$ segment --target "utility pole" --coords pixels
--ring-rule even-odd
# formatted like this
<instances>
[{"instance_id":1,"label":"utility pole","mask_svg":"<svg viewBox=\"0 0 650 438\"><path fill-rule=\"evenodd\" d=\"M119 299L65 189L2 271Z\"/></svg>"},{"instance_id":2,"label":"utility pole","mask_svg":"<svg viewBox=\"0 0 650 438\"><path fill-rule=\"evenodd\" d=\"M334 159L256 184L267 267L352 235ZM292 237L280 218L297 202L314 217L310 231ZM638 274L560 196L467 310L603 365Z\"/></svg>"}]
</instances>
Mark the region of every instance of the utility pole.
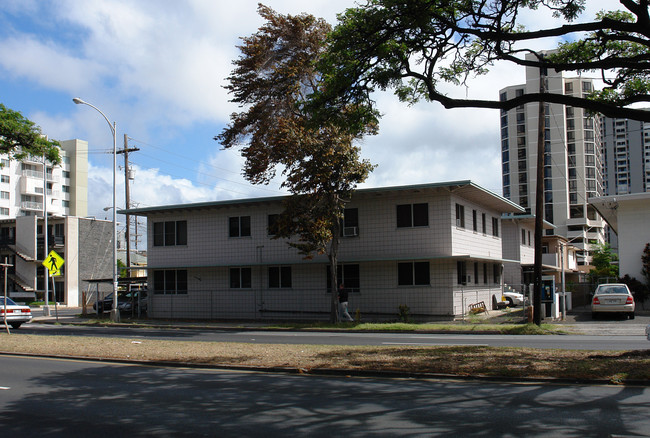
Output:
<instances>
[{"instance_id":1,"label":"utility pole","mask_svg":"<svg viewBox=\"0 0 650 438\"><path fill-rule=\"evenodd\" d=\"M124 154L125 182L125 208L127 211L130 207L130 187L129 180L130 172L128 154L130 152L134 152L139 151L139 148L128 148L128 138L127 134L124 134L124 149L116 152L119 154ZM126 248L126 267L130 269L130 215L126 213L126 224L127 224L125 232Z\"/></svg>"},{"instance_id":2,"label":"utility pole","mask_svg":"<svg viewBox=\"0 0 650 438\"><path fill-rule=\"evenodd\" d=\"M127 134L124 134L124 149L116 152L124 155L125 183L125 208L127 211L130 207L130 185L129 181L130 173L128 153L131 152L139 151L139 148L128 148L128 138ZM126 249L126 260L127 276L131 278L131 272L129 268L131 267L130 254L130 216L127 212L126 217L126 227L125 231ZM133 296L131 296L131 304L132 314L134 309L133 302ZM131 290L131 285L129 280L127 290L129 293Z\"/></svg>"},{"instance_id":3,"label":"utility pole","mask_svg":"<svg viewBox=\"0 0 650 438\"><path fill-rule=\"evenodd\" d=\"M539 102L538 141L536 179L535 217L534 268L533 316L533 323L541 326L541 310L542 272L542 236L544 212L544 165L545 143L545 102L541 98ZM547 73L545 66L540 66L540 94L544 94L546 90L545 82Z\"/></svg>"}]
</instances>

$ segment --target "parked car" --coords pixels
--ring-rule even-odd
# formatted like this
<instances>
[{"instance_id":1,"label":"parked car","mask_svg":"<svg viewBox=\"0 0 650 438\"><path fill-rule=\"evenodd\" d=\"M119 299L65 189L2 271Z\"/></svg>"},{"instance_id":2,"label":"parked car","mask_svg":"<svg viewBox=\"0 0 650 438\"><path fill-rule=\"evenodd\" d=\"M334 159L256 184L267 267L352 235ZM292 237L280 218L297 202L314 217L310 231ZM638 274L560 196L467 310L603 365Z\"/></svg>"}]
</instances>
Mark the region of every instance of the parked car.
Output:
<instances>
[{"instance_id":1,"label":"parked car","mask_svg":"<svg viewBox=\"0 0 650 438\"><path fill-rule=\"evenodd\" d=\"M520 293L513 291L503 291L503 297L507 302L509 307L523 306L526 301L526 299L524 295Z\"/></svg>"},{"instance_id":2,"label":"parked car","mask_svg":"<svg viewBox=\"0 0 650 438\"><path fill-rule=\"evenodd\" d=\"M597 288L593 296L591 305L592 317L595 320L599 314L613 312L619 313L624 312L630 320L635 318L635 305L634 298L626 284L600 284Z\"/></svg>"},{"instance_id":3,"label":"parked car","mask_svg":"<svg viewBox=\"0 0 650 438\"><path fill-rule=\"evenodd\" d=\"M110 312L113 307L113 294L111 293L102 300L98 302L93 303L93 310L97 311L97 306L99 305L99 313ZM132 293L122 293L118 295L118 302L117 307L120 312L131 312L131 297ZM143 312L146 312L146 297L141 299L141 303ZM138 296L139 292L133 292L134 296L133 299L136 305L136 311L137 309L137 304Z\"/></svg>"},{"instance_id":4,"label":"parked car","mask_svg":"<svg viewBox=\"0 0 650 438\"><path fill-rule=\"evenodd\" d=\"M29 323L32 319L31 309L29 306L19 305L9 298L6 298L6 322L15 329L17 329L24 323ZM5 298L0 296L0 321L4 321L5 311Z\"/></svg>"}]
</instances>

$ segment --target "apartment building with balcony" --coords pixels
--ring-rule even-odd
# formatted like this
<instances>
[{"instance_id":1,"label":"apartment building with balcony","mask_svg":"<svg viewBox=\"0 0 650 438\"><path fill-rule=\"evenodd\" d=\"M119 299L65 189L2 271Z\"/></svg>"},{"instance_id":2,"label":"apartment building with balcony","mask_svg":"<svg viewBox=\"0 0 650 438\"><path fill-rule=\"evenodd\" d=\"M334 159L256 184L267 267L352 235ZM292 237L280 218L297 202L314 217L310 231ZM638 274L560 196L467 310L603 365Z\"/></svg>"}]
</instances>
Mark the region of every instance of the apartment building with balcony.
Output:
<instances>
[{"instance_id":1,"label":"apartment building with balcony","mask_svg":"<svg viewBox=\"0 0 650 438\"><path fill-rule=\"evenodd\" d=\"M604 166L599 117L591 115L582 109L558 104L546 104L544 127L544 219L555 227L545 230L545 235L557 235L567 237L578 249L578 263L585 266L590 262L589 251L592 245L605 243L605 223L588 200L604 194ZM529 214L535 211L539 103L529 103L501 113L502 173L503 196L522 206ZM550 93L586 96L594 89L593 79L579 77L567 77L561 72L550 70L545 78L546 88ZM539 91L540 75L537 69L528 66L526 70L526 83L507 87L500 91L500 99L505 100L526 93L535 93Z\"/></svg>"},{"instance_id":2,"label":"apartment building with balcony","mask_svg":"<svg viewBox=\"0 0 650 438\"><path fill-rule=\"evenodd\" d=\"M49 163L43 164L43 157L30 156L20 162L9 159L6 155L1 157L0 178L0 219L13 218L24 216L43 216L44 202L49 216L76 216L83 217L87 216L88 204L87 200L88 184L88 147L87 142L75 139L60 142L62 161L60 165L53 166Z\"/></svg>"},{"instance_id":3,"label":"apartment building with balcony","mask_svg":"<svg viewBox=\"0 0 650 438\"><path fill-rule=\"evenodd\" d=\"M13 219L0 219L0 260L9 264L7 275L8 296L18 301L30 301L36 298L42 299L48 277L42 263L52 249L64 259L60 277L49 277L48 286L50 299L55 298L58 303L74 307L81 306L83 293L97 292L97 286L91 286L89 280L112 278L112 221L70 216L48 218L47 249L45 249L44 219L33 215L24 215ZM102 294L112 290L112 284L101 285Z\"/></svg>"},{"instance_id":4,"label":"apartment building with balcony","mask_svg":"<svg viewBox=\"0 0 650 438\"><path fill-rule=\"evenodd\" d=\"M365 321L397 318L399 306L408 306L413 318L456 317L466 314L469 304L483 301L489 306L494 295L500 300L502 284L502 214L524 213L521 207L469 181L452 182L356 190L345 210L338 260L338 279L349 291L351 314L358 312ZM269 230L275 216L283 210L284 196L131 209L130 214L147 218L147 251L148 257L149 315L155 318L326 319L329 314L332 286L329 282L327 255L317 255L308 261L282 239L274 239Z\"/></svg>"}]
</instances>

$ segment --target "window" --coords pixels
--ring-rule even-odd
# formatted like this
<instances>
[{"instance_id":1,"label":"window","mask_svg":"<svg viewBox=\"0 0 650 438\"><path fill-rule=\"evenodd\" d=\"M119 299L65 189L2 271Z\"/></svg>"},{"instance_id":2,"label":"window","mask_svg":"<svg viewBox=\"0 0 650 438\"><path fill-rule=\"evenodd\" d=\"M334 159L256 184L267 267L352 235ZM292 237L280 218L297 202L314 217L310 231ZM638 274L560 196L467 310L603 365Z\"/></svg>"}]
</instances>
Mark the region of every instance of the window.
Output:
<instances>
[{"instance_id":1,"label":"window","mask_svg":"<svg viewBox=\"0 0 650 438\"><path fill-rule=\"evenodd\" d=\"M456 226L459 227L463 228L465 227L465 223L464 206L457 203L456 206Z\"/></svg>"},{"instance_id":2,"label":"window","mask_svg":"<svg viewBox=\"0 0 650 438\"><path fill-rule=\"evenodd\" d=\"M0 158L0 167L4 168L10 166L10 161L7 159L2 158L1 160Z\"/></svg>"},{"instance_id":3,"label":"window","mask_svg":"<svg viewBox=\"0 0 650 438\"><path fill-rule=\"evenodd\" d=\"M290 266L284 266L282 267L269 267L268 269L269 281L269 288L292 288L292 271Z\"/></svg>"},{"instance_id":4,"label":"window","mask_svg":"<svg viewBox=\"0 0 650 438\"><path fill-rule=\"evenodd\" d=\"M476 232L478 231L477 215L477 211L475 210L473 210L473 231Z\"/></svg>"},{"instance_id":5,"label":"window","mask_svg":"<svg viewBox=\"0 0 650 438\"><path fill-rule=\"evenodd\" d=\"M486 284L488 283L487 264L484 263L483 266L483 283Z\"/></svg>"},{"instance_id":6,"label":"window","mask_svg":"<svg viewBox=\"0 0 650 438\"><path fill-rule=\"evenodd\" d=\"M484 213L482 213L482 232L484 235L487 234L486 229L486 214Z\"/></svg>"},{"instance_id":7,"label":"window","mask_svg":"<svg viewBox=\"0 0 650 438\"><path fill-rule=\"evenodd\" d=\"M498 237L499 235L499 219L494 217L492 219L492 234L494 237Z\"/></svg>"},{"instance_id":8,"label":"window","mask_svg":"<svg viewBox=\"0 0 650 438\"><path fill-rule=\"evenodd\" d=\"M65 178L69 179L70 177L70 171L64 171L66 170L62 171L63 177L64 178Z\"/></svg>"},{"instance_id":9,"label":"window","mask_svg":"<svg viewBox=\"0 0 650 438\"><path fill-rule=\"evenodd\" d=\"M531 246L531 233L532 232L528 231L528 246Z\"/></svg>"},{"instance_id":10,"label":"window","mask_svg":"<svg viewBox=\"0 0 650 438\"><path fill-rule=\"evenodd\" d=\"M229 217L229 237L244 237L251 236L250 216L242 216L238 217Z\"/></svg>"},{"instance_id":11,"label":"window","mask_svg":"<svg viewBox=\"0 0 650 438\"><path fill-rule=\"evenodd\" d=\"M457 283L460 284L466 284L466 262L464 261L457 261Z\"/></svg>"},{"instance_id":12,"label":"window","mask_svg":"<svg viewBox=\"0 0 650 438\"><path fill-rule=\"evenodd\" d=\"M10 176L8 175L1 175L0 178L0 182L3 183L9 183L10 181Z\"/></svg>"},{"instance_id":13,"label":"window","mask_svg":"<svg viewBox=\"0 0 650 438\"><path fill-rule=\"evenodd\" d=\"M9 216L9 208L3 208L5 207L1 208L0 209L0 215L7 216Z\"/></svg>"},{"instance_id":14,"label":"window","mask_svg":"<svg viewBox=\"0 0 650 438\"><path fill-rule=\"evenodd\" d=\"M154 246L178 246L187 244L187 221L167 221L163 222L154 222L153 226L154 228Z\"/></svg>"},{"instance_id":15,"label":"window","mask_svg":"<svg viewBox=\"0 0 650 438\"><path fill-rule=\"evenodd\" d=\"M62 187L62 191L65 193L70 193L70 187L66 185L63 185Z\"/></svg>"},{"instance_id":16,"label":"window","mask_svg":"<svg viewBox=\"0 0 650 438\"><path fill-rule=\"evenodd\" d=\"M337 265L337 281L339 285L344 283L345 289L351 292L360 292L360 272L358 264L346 264L342 265ZM328 264L326 271L327 277L327 286L328 292L331 292L331 269Z\"/></svg>"},{"instance_id":17,"label":"window","mask_svg":"<svg viewBox=\"0 0 650 438\"><path fill-rule=\"evenodd\" d=\"M526 230L522 229L521 230L521 244L522 246L526 244Z\"/></svg>"},{"instance_id":18,"label":"window","mask_svg":"<svg viewBox=\"0 0 650 438\"><path fill-rule=\"evenodd\" d=\"M428 203L421 203L419 204L411 204L397 205L397 227L413 227L428 226Z\"/></svg>"},{"instance_id":19,"label":"window","mask_svg":"<svg viewBox=\"0 0 650 438\"><path fill-rule=\"evenodd\" d=\"M251 271L250 267L230 268L230 288L239 289L247 288L248 289L252 287L251 278L252 278Z\"/></svg>"},{"instance_id":20,"label":"window","mask_svg":"<svg viewBox=\"0 0 650 438\"><path fill-rule=\"evenodd\" d=\"M398 285L401 286L424 285L430 285L430 273L429 262L403 262L398 264Z\"/></svg>"},{"instance_id":21,"label":"window","mask_svg":"<svg viewBox=\"0 0 650 438\"><path fill-rule=\"evenodd\" d=\"M478 262L474 262L474 283L477 284L479 283L479 266Z\"/></svg>"},{"instance_id":22,"label":"window","mask_svg":"<svg viewBox=\"0 0 650 438\"><path fill-rule=\"evenodd\" d=\"M501 266L497 264L493 264L493 279L495 284L500 284L500 276Z\"/></svg>"},{"instance_id":23,"label":"window","mask_svg":"<svg viewBox=\"0 0 650 438\"><path fill-rule=\"evenodd\" d=\"M10 193L5 191L0 191L0 199L10 199Z\"/></svg>"},{"instance_id":24,"label":"window","mask_svg":"<svg viewBox=\"0 0 650 438\"><path fill-rule=\"evenodd\" d=\"M278 232L278 222L280 215L278 214L269 214L267 217L267 235L269 236L273 236L277 234Z\"/></svg>"},{"instance_id":25,"label":"window","mask_svg":"<svg viewBox=\"0 0 650 438\"><path fill-rule=\"evenodd\" d=\"M341 236L347 237L351 237L358 236L359 227L358 214L358 208L345 208L344 211L343 217L341 220Z\"/></svg>"},{"instance_id":26,"label":"window","mask_svg":"<svg viewBox=\"0 0 650 438\"><path fill-rule=\"evenodd\" d=\"M187 286L187 270L154 270L154 294L187 294L188 287Z\"/></svg>"},{"instance_id":27,"label":"window","mask_svg":"<svg viewBox=\"0 0 650 438\"><path fill-rule=\"evenodd\" d=\"M62 206L65 208L70 208L70 201L63 200L62 202Z\"/></svg>"}]
</instances>

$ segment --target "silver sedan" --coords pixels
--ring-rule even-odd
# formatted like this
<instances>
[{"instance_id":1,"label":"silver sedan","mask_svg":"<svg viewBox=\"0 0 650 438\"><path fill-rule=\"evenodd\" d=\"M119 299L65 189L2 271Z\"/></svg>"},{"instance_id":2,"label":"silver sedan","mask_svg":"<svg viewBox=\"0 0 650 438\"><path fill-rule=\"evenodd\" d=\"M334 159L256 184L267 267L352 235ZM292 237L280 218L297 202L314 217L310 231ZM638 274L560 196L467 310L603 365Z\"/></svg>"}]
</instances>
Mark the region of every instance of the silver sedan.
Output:
<instances>
[{"instance_id":1,"label":"silver sedan","mask_svg":"<svg viewBox=\"0 0 650 438\"><path fill-rule=\"evenodd\" d=\"M600 284L597 288L594 294L591 305L592 317L594 320L600 314L613 312L622 312L627 315L630 319L634 319L635 315L635 304L634 299L626 284Z\"/></svg>"}]
</instances>

